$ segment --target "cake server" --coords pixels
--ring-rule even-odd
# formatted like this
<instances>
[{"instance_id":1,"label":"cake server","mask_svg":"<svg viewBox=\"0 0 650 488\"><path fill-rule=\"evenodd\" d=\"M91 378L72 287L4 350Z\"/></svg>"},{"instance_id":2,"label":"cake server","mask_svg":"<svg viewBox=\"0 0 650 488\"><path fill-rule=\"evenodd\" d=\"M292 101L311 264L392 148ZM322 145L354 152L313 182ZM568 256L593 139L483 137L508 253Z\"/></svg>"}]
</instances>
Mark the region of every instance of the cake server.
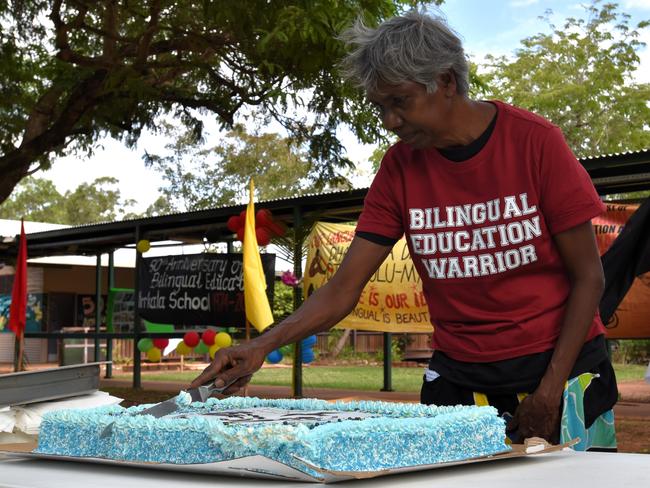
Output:
<instances>
[{"instance_id":1,"label":"cake server","mask_svg":"<svg viewBox=\"0 0 650 488\"><path fill-rule=\"evenodd\" d=\"M135 415L151 415L158 418L168 415L176 411L183 405L177 401L178 395L173 397L134 414ZM187 390L186 393L190 395L191 402L204 402L214 393L222 393L236 381L240 378L235 379L221 387L217 387L212 383ZM110 422L102 431L100 438L104 438L111 435L114 422Z\"/></svg>"}]
</instances>

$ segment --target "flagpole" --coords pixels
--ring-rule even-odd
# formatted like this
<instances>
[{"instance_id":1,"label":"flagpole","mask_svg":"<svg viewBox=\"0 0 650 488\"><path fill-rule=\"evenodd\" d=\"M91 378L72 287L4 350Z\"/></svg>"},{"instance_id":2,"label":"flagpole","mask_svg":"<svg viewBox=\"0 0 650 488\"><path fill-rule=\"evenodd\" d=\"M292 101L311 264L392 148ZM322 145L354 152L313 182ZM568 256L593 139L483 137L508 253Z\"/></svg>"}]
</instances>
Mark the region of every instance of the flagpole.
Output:
<instances>
[{"instance_id":1,"label":"flagpole","mask_svg":"<svg viewBox=\"0 0 650 488\"><path fill-rule=\"evenodd\" d=\"M24 336L21 330L20 334L15 336L14 346L14 371L16 372L25 371L24 364Z\"/></svg>"}]
</instances>

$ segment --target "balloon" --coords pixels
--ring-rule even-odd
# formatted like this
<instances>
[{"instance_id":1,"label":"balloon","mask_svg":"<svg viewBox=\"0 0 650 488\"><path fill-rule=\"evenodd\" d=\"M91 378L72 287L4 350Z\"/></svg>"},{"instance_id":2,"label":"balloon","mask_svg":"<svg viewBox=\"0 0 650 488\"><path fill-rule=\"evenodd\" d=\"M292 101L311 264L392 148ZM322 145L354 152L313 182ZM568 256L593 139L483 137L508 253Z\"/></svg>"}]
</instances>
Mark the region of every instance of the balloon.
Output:
<instances>
[{"instance_id":1,"label":"balloon","mask_svg":"<svg viewBox=\"0 0 650 488\"><path fill-rule=\"evenodd\" d=\"M238 229L236 233L239 241L243 242L244 238L244 227L242 227Z\"/></svg>"},{"instance_id":2,"label":"balloon","mask_svg":"<svg viewBox=\"0 0 650 488\"><path fill-rule=\"evenodd\" d=\"M195 331L191 331L184 334L183 341L187 346L191 348L195 347L199 344L200 338L199 334Z\"/></svg>"},{"instance_id":3,"label":"balloon","mask_svg":"<svg viewBox=\"0 0 650 488\"><path fill-rule=\"evenodd\" d=\"M227 223L227 227L231 232L236 233L239 228L243 227L244 222L243 221L239 215L235 216L231 216L228 220Z\"/></svg>"},{"instance_id":4,"label":"balloon","mask_svg":"<svg viewBox=\"0 0 650 488\"><path fill-rule=\"evenodd\" d=\"M273 364L278 363L283 359L283 356L280 350L276 349L267 355L266 360L271 363Z\"/></svg>"},{"instance_id":5,"label":"balloon","mask_svg":"<svg viewBox=\"0 0 650 488\"><path fill-rule=\"evenodd\" d=\"M215 354L220 348L218 344L213 344L209 349L209 354L211 359L214 359Z\"/></svg>"},{"instance_id":6,"label":"balloon","mask_svg":"<svg viewBox=\"0 0 650 488\"><path fill-rule=\"evenodd\" d=\"M150 350L153 346L153 343L151 339L147 338L143 338L138 341L137 346L138 350L145 353Z\"/></svg>"},{"instance_id":7,"label":"balloon","mask_svg":"<svg viewBox=\"0 0 650 488\"><path fill-rule=\"evenodd\" d=\"M232 338L228 333L224 332L219 332L216 336L214 340L214 343L218 345L220 347L229 347L232 343Z\"/></svg>"},{"instance_id":8,"label":"balloon","mask_svg":"<svg viewBox=\"0 0 650 488\"><path fill-rule=\"evenodd\" d=\"M208 329L203 332L203 333L201 338L205 344L210 346L214 344L215 341L216 331L212 329Z\"/></svg>"},{"instance_id":9,"label":"balloon","mask_svg":"<svg viewBox=\"0 0 650 488\"><path fill-rule=\"evenodd\" d=\"M154 338L152 341L153 345L157 348L161 350L164 350L169 344L169 339L167 338Z\"/></svg>"},{"instance_id":10,"label":"balloon","mask_svg":"<svg viewBox=\"0 0 650 488\"><path fill-rule=\"evenodd\" d=\"M258 227L255 229L257 241L259 246L267 246L270 242L271 236L269 232L266 228L262 227Z\"/></svg>"},{"instance_id":11,"label":"balloon","mask_svg":"<svg viewBox=\"0 0 650 488\"><path fill-rule=\"evenodd\" d=\"M269 223L273 222L272 221L272 216L271 212L267 209L261 209L256 212L256 224L257 226L261 226L268 227Z\"/></svg>"},{"instance_id":12,"label":"balloon","mask_svg":"<svg viewBox=\"0 0 650 488\"><path fill-rule=\"evenodd\" d=\"M196 353L201 354L205 354L209 352L209 347L202 341L200 341L196 347L195 350Z\"/></svg>"},{"instance_id":13,"label":"balloon","mask_svg":"<svg viewBox=\"0 0 650 488\"><path fill-rule=\"evenodd\" d=\"M182 342L179 342L176 348L176 352L180 355L182 356L189 355L192 351L192 350L185 342L181 341Z\"/></svg>"},{"instance_id":14,"label":"balloon","mask_svg":"<svg viewBox=\"0 0 650 488\"><path fill-rule=\"evenodd\" d=\"M162 354L161 350L156 347L153 347L147 351L147 358L152 362L160 362L161 358L162 358Z\"/></svg>"},{"instance_id":15,"label":"balloon","mask_svg":"<svg viewBox=\"0 0 650 488\"><path fill-rule=\"evenodd\" d=\"M317 343L317 339L316 335L312 335L302 340L301 343L304 348L310 348L316 344Z\"/></svg>"},{"instance_id":16,"label":"balloon","mask_svg":"<svg viewBox=\"0 0 650 488\"><path fill-rule=\"evenodd\" d=\"M146 240L147 239L142 239L137 242L136 247L137 251L141 253L146 253L151 248L150 241Z\"/></svg>"},{"instance_id":17,"label":"balloon","mask_svg":"<svg viewBox=\"0 0 650 488\"><path fill-rule=\"evenodd\" d=\"M301 356L303 364L304 363L309 363L315 360L315 355L314 351L310 348L307 349L303 349L302 352Z\"/></svg>"}]
</instances>

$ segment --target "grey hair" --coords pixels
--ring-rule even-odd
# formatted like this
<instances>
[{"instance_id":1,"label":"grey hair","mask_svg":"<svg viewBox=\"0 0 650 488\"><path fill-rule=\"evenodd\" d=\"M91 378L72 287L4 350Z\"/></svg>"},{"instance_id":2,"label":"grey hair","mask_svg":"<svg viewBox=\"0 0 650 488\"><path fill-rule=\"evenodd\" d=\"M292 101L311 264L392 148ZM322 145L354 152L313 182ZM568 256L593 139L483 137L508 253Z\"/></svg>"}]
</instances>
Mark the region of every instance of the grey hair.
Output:
<instances>
[{"instance_id":1,"label":"grey hair","mask_svg":"<svg viewBox=\"0 0 650 488\"><path fill-rule=\"evenodd\" d=\"M469 88L469 65L459 38L440 17L434 17L415 11L411 11L402 16L394 17L385 21L376 28L367 27L359 17L353 26L340 33L339 38L345 42L350 52L341 63L342 73L346 78L356 81L358 85L367 91L375 90L379 81L392 85L396 85L408 81L413 81L423 84L429 93L435 92L437 88L436 80L441 74L452 72L455 76L458 94L467 96Z\"/></svg>"}]
</instances>

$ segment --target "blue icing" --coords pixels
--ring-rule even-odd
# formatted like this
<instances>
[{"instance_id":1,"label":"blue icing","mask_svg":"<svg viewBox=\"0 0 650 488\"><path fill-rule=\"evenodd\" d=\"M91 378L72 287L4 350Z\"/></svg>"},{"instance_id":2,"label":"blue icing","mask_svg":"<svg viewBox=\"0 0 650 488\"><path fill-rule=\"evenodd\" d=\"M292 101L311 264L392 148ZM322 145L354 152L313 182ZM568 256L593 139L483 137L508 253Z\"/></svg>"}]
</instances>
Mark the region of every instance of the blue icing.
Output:
<instances>
[{"instance_id":1,"label":"blue icing","mask_svg":"<svg viewBox=\"0 0 650 488\"><path fill-rule=\"evenodd\" d=\"M194 414L185 418L155 418L149 415L134 415L149 405L143 405L126 409L117 406L103 407L97 409L50 412L44 417L37 452L78 456L91 456L133 461L186 464L215 462L249 455L260 454L313 474L312 470L304 466L296 457L325 469L344 471L366 471L422 464L430 464L472 458L506 451L504 422L493 407L457 406L445 407L370 401L333 403L315 399L289 400L264 400L256 398L231 397L223 400L211 399L204 403L194 402L181 394L177 399L179 413ZM376 416L359 420L344 420L326 423L224 423L218 418L199 415L230 410L241 410L255 408L294 410L344 412L362 412ZM111 437L100 439L101 431L114 421Z\"/></svg>"}]
</instances>

